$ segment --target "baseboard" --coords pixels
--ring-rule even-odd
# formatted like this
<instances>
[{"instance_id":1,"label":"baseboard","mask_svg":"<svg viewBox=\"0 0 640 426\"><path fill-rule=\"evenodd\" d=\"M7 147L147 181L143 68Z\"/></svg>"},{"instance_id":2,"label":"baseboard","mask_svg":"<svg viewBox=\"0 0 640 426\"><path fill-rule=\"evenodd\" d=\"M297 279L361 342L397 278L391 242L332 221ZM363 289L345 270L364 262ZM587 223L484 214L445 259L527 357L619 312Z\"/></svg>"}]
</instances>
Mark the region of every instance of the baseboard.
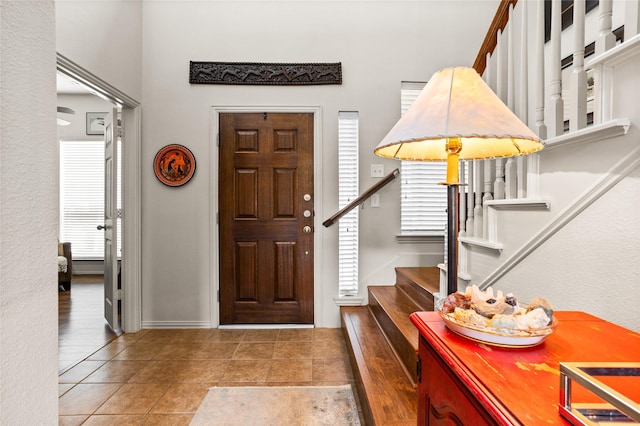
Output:
<instances>
[{"instance_id":1,"label":"baseboard","mask_svg":"<svg viewBox=\"0 0 640 426\"><path fill-rule=\"evenodd\" d=\"M209 321L142 321L142 328L145 329L202 329L213 328Z\"/></svg>"},{"instance_id":2,"label":"baseboard","mask_svg":"<svg viewBox=\"0 0 640 426\"><path fill-rule=\"evenodd\" d=\"M312 324L239 324L229 325L223 324L218 326L219 329L226 330L237 330L276 329L311 329L316 327Z\"/></svg>"},{"instance_id":3,"label":"baseboard","mask_svg":"<svg viewBox=\"0 0 640 426\"><path fill-rule=\"evenodd\" d=\"M73 259L73 275L93 275L104 274L104 262L101 260L77 260Z\"/></svg>"}]
</instances>

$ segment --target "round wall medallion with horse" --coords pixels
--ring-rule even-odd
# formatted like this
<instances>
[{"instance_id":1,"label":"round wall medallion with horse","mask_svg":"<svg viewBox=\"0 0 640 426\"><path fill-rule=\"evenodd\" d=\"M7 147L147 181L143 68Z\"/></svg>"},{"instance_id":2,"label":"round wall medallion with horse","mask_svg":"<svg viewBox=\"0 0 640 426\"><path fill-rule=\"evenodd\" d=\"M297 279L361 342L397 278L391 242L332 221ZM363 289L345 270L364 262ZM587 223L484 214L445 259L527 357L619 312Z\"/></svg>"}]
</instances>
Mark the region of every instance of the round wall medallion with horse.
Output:
<instances>
[{"instance_id":1,"label":"round wall medallion with horse","mask_svg":"<svg viewBox=\"0 0 640 426\"><path fill-rule=\"evenodd\" d=\"M186 184L194 175L196 166L195 157L189 149L181 145L176 144L172 144L166 146L159 150L154 159L154 171L156 176L163 184L174 187Z\"/></svg>"}]
</instances>

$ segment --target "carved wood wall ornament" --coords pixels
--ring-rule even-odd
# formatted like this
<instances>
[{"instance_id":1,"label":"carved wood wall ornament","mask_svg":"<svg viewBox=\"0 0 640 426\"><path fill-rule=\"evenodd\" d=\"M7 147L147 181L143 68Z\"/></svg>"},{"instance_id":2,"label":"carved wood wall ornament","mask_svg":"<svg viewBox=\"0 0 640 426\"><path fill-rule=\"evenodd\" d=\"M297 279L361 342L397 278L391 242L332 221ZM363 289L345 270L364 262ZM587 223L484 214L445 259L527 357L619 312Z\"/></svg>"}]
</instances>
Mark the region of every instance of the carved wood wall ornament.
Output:
<instances>
[{"instance_id":1,"label":"carved wood wall ornament","mask_svg":"<svg viewBox=\"0 0 640 426\"><path fill-rule=\"evenodd\" d=\"M189 83L194 84L217 84L240 85L313 85L342 84L341 63L252 63L230 62L202 62L190 61Z\"/></svg>"}]
</instances>

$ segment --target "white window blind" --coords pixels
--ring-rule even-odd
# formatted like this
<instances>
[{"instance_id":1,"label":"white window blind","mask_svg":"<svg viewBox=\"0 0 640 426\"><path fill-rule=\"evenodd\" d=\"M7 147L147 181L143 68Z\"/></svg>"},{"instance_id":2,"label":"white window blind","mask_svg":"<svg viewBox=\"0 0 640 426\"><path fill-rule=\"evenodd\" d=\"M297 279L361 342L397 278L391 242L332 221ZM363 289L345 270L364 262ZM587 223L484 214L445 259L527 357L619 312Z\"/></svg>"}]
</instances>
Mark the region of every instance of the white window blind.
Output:
<instances>
[{"instance_id":1,"label":"white window blind","mask_svg":"<svg viewBox=\"0 0 640 426\"><path fill-rule=\"evenodd\" d=\"M341 209L358 196L358 149L359 141L358 112L339 112L338 139L339 185L339 208ZM339 296L357 296L358 290L358 208L355 208L339 220Z\"/></svg>"},{"instance_id":2,"label":"white window blind","mask_svg":"<svg viewBox=\"0 0 640 426\"><path fill-rule=\"evenodd\" d=\"M446 162L401 161L401 234L444 235L447 218L446 212L447 204L447 194L446 187L438 183L446 180ZM401 116L406 112L418 96L426 83L422 82L401 82Z\"/></svg>"},{"instance_id":3,"label":"white window blind","mask_svg":"<svg viewBox=\"0 0 640 426\"><path fill-rule=\"evenodd\" d=\"M102 260L104 256L104 232L97 230L97 226L104 224L104 142L100 140L83 141L60 141L60 241L71 242L74 259L83 260ZM118 255L120 255L121 240L120 235L120 219L118 219ZM120 158L117 158L117 178L120 183ZM120 208L120 185L118 185L117 198L117 208ZM117 155L120 157L120 148Z\"/></svg>"}]
</instances>

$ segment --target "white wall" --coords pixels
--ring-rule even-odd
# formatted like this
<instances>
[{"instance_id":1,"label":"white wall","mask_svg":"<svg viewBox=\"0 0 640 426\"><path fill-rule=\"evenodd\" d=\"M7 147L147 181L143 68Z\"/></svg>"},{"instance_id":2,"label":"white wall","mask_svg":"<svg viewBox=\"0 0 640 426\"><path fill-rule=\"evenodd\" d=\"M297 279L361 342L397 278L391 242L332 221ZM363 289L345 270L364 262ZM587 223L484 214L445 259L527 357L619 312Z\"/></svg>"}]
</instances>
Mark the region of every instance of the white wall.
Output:
<instances>
[{"instance_id":1,"label":"white wall","mask_svg":"<svg viewBox=\"0 0 640 426\"><path fill-rule=\"evenodd\" d=\"M141 26L142 0L55 0L56 18L56 50L61 54L132 98L139 100L141 96L141 51L142 47Z\"/></svg>"},{"instance_id":2,"label":"white wall","mask_svg":"<svg viewBox=\"0 0 640 426\"><path fill-rule=\"evenodd\" d=\"M577 217L496 284L496 288L514 292L524 301L542 296L551 302L555 309L583 311L636 331L640 331L640 314L637 307L640 302L640 267L637 260L640 256L640 227L637 220L637 210L640 206L640 171L638 168Z\"/></svg>"},{"instance_id":3,"label":"white wall","mask_svg":"<svg viewBox=\"0 0 640 426\"><path fill-rule=\"evenodd\" d=\"M57 423L58 402L57 327L57 181L51 177L57 176L57 155L55 111L55 39L54 10L52 1L3 1L0 5L0 382L0 425L49 425Z\"/></svg>"},{"instance_id":4,"label":"white wall","mask_svg":"<svg viewBox=\"0 0 640 426\"><path fill-rule=\"evenodd\" d=\"M210 320L211 280L219 272L212 267L210 214L210 207L217 198L216 176L212 174L217 156L212 137L211 106L316 106L322 108L321 139L318 143L322 158L322 193L316 193L316 229L322 243L320 279L315 282L321 289L316 318L316 326L339 326L338 310L331 298L337 296L337 227L325 228L320 223L337 210L337 113L343 111L360 111L360 188L365 189L376 181L369 177L370 163L383 163L387 172L399 166L398 162L374 156L373 149L400 117L399 94L401 80L426 81L437 69L454 65L471 65L499 3L492 1L203 1L199 2L143 1L143 46L142 69L143 137L142 166L143 206L143 326L161 326L173 323L196 326L208 325ZM337 86L277 87L255 86L192 85L188 83L188 61L304 62L342 62L344 84ZM397 244L395 237L399 230L399 186L397 182L381 192L381 209L364 209L361 215L361 271L369 283L393 284L394 258L402 254L415 259L442 259L431 246ZM194 178L184 187L170 188L157 181L151 167L156 151L171 142L186 145L196 156L197 168Z\"/></svg>"}]
</instances>

